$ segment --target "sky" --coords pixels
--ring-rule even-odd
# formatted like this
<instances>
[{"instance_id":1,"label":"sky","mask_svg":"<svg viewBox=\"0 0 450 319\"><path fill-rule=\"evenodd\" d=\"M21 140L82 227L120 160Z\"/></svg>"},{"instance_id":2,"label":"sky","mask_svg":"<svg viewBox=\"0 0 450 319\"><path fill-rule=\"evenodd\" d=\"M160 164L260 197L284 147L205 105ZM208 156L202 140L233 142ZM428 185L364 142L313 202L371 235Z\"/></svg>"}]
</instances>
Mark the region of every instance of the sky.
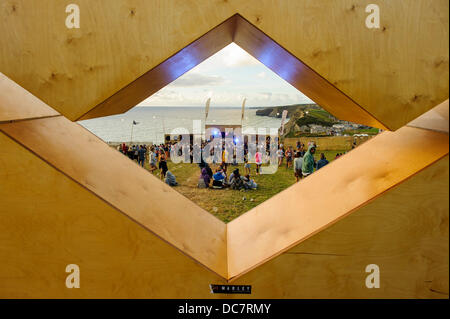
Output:
<instances>
[{"instance_id":1,"label":"sky","mask_svg":"<svg viewBox=\"0 0 450 319\"><path fill-rule=\"evenodd\" d=\"M207 99L211 96L211 107L236 106L241 106L244 98L246 98L246 107L261 106L274 106L294 104L313 103L312 101L237 45L232 43L212 56L142 102L137 106L204 106Z\"/></svg>"}]
</instances>

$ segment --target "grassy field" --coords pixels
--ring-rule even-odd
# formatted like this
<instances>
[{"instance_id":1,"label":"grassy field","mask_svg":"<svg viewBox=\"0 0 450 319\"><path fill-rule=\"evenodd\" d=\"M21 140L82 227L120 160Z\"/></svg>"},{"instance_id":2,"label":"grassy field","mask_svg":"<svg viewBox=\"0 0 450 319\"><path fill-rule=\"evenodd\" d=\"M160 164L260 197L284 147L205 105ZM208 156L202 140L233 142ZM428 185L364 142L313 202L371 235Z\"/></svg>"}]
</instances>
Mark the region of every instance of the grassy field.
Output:
<instances>
[{"instance_id":1,"label":"grassy field","mask_svg":"<svg viewBox=\"0 0 450 319\"><path fill-rule=\"evenodd\" d=\"M260 204L295 183L294 173L292 168L286 169L285 161L279 168L275 174L255 176L255 164L252 163L251 176L259 186L257 190L240 191L229 189L201 189L197 188L197 184L200 174L200 170L197 164L180 163L176 164L168 161L169 170L176 176L179 185L173 188L218 218L226 223L241 215L252 208ZM337 153L342 153L345 151L320 151L325 153L327 159L331 162L335 157ZM243 175L244 171L243 163L236 166L230 165L228 168L228 175L237 167ZM159 171L154 171L154 175L159 178ZM318 161L320 152L314 156ZM145 168L149 168L146 161ZM212 165L213 171L216 166Z\"/></svg>"}]
</instances>

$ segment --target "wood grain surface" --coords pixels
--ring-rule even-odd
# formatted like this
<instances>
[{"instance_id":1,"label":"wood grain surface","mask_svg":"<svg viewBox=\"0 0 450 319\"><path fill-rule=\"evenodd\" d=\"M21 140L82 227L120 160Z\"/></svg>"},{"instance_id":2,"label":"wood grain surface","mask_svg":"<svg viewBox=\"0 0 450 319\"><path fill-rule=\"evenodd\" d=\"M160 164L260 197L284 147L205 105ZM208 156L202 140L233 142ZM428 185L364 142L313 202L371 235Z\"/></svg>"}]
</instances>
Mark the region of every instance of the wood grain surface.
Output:
<instances>
[{"instance_id":1,"label":"wood grain surface","mask_svg":"<svg viewBox=\"0 0 450 319\"><path fill-rule=\"evenodd\" d=\"M365 7L373 1L333 0L288 0L275 2L270 0L196 0L192 1L176 0L119 0L77 1L81 12L81 29L67 29L64 23L66 2L57 0L3 0L0 5L0 71L65 116L72 120L76 120L150 70L154 68L233 15L239 14L350 98L392 131L399 128L448 98L449 4L447 0L433 0L399 1L381 0L377 2L380 8L380 29L368 29L365 25L366 16Z\"/></svg>"}]
</instances>

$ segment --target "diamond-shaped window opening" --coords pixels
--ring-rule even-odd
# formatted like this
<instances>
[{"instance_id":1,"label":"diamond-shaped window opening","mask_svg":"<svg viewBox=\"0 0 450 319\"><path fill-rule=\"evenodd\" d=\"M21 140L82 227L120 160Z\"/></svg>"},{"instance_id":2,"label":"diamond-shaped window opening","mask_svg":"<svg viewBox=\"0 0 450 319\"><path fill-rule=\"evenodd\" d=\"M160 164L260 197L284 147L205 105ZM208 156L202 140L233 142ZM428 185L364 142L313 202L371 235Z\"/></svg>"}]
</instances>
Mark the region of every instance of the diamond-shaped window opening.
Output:
<instances>
[{"instance_id":1,"label":"diamond-shaped window opening","mask_svg":"<svg viewBox=\"0 0 450 319\"><path fill-rule=\"evenodd\" d=\"M196 107L183 107L180 102L175 108L169 106L134 108L123 115L80 121L80 124L159 178L164 181L159 169L159 154L164 154L168 168L167 181L173 176L174 189L224 222L228 222L289 187L304 177L299 171L294 171L295 154L298 150L303 158L310 142L314 141L318 147L314 156L316 161L314 170L330 162L379 133L379 129L356 125L339 120L315 104L295 104L293 98L290 105L270 107L261 109L245 108L245 103L242 99L243 107L214 107L216 91L223 92L217 82L222 74L216 71L212 79L215 83L214 88L196 85ZM193 156L181 156L182 162L174 161L170 150L181 140L183 132L190 132L184 138L189 139L191 151L194 140L193 130L195 120L199 132L197 143L207 141L210 135L212 139L223 138L221 143L225 144L225 136L235 144L235 155L226 165L222 164L223 157L220 155L204 169L209 172L209 183L202 188L197 185L200 179L199 155L196 162ZM216 58L203 67L222 67L215 63L225 63L234 61L222 61L234 56L242 60L247 59L252 72L258 72L259 81L272 80L274 85L279 86L286 92L297 96L299 92L283 80L276 75L236 46L229 45L214 56ZM269 135L265 148L263 170L269 168L274 171L267 174L258 174L254 155L248 145L252 137L245 134L250 129L255 132L261 129L268 135L271 128L280 140L271 147ZM194 90L192 80L194 68L164 88L174 91L178 89L170 85L180 82L188 86L179 95ZM218 167L223 168L226 178L222 186L215 186L212 176ZM231 183L232 175L236 168L245 182L234 187ZM243 75L239 71L238 81L248 83L254 80L252 75ZM282 120L283 108L288 117L282 137L279 131ZM279 163L278 155L273 149L274 157L270 158L270 147L280 148L284 151ZM199 108L200 102L199 98L208 99L207 103L212 105L207 113L205 107ZM243 97L243 91L236 91L234 98L235 102ZM257 140L265 141L265 137L253 135L255 145ZM238 142L243 142L239 160L237 148ZM227 129L237 133L242 129L242 136L233 136ZM205 136L207 127L217 130ZM349 131L353 132L353 136L341 136ZM214 92L211 104L207 96ZM321 153L325 154L325 159L319 162ZM180 147L180 155L187 152ZM209 77L201 76L202 83ZM224 77L225 82L235 80ZM243 156L250 161L243 163ZM264 90L270 90L270 83ZM150 157L154 160L151 166Z\"/></svg>"},{"instance_id":2,"label":"diamond-shaped window opening","mask_svg":"<svg viewBox=\"0 0 450 319\"><path fill-rule=\"evenodd\" d=\"M345 116L345 120L358 121L385 128L341 92L241 17L235 15L194 42L105 101L80 118L81 120L128 111L143 100L182 75L232 42L241 46L267 67L296 88L332 112ZM267 184L263 191L241 193L212 191L207 194L207 190L199 190L196 186L199 171L196 164L186 165L175 165L169 164L169 168L175 175L180 186L173 188L181 193L223 221L228 222L295 183L293 168L288 171L281 169L276 172L284 174L263 177L254 175L256 165L252 164L251 176L259 186ZM348 138L341 148L325 149L319 145L318 153L324 151L329 161L334 159L336 154L351 150L352 138ZM238 166L230 165L227 170L228 177L235 168L239 168L241 174L245 174L245 169L242 164ZM130 145L144 143L140 142L131 143L134 127L132 123L130 127L131 132L130 137L121 141ZM292 146L295 151L295 141L290 139L284 146ZM277 179L277 187L269 187L272 179ZM149 139L144 142L156 143L160 142L161 136L158 141ZM140 129L139 123L140 119L136 117L137 125L135 131ZM368 138L363 137L353 139L360 142ZM315 111L315 106L310 106L309 113ZM302 143L308 147L306 139L302 138ZM134 122L127 118L127 125ZM214 115L213 107L208 114ZM209 125L215 126L211 121L207 121ZM204 121L200 129L204 130ZM218 165L211 165L213 170ZM88 123L81 122L88 127ZM148 166L147 159L144 166ZM189 129L192 134L192 125ZM156 170L156 176L160 172Z\"/></svg>"},{"instance_id":3,"label":"diamond-shaped window opening","mask_svg":"<svg viewBox=\"0 0 450 319\"><path fill-rule=\"evenodd\" d=\"M448 154L448 101L415 120L413 125L407 125L394 132L382 132L339 160L328 165L300 183L294 185L226 224L222 222L171 188L145 173L137 166L79 125L55 113L53 109L7 78L0 74L0 98L4 103L0 104L0 113L10 120L0 123L0 130L5 134L113 207L223 278L232 281L324 229ZM119 114L125 112L230 43L234 42L337 118L382 129L386 127L343 93L239 15L235 15L218 26L130 84L78 119L80 120ZM435 112L444 120L436 126ZM423 152L423 145L427 145L427 152Z\"/></svg>"}]
</instances>

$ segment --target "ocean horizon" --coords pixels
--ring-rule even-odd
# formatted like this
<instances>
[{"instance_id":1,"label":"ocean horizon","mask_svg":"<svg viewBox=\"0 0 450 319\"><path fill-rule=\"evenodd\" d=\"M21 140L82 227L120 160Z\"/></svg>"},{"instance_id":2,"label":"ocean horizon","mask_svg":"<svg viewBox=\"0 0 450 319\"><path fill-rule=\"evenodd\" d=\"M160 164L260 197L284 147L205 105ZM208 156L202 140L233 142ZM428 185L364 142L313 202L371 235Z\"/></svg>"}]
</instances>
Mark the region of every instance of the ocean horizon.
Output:
<instances>
[{"instance_id":1,"label":"ocean horizon","mask_svg":"<svg viewBox=\"0 0 450 319\"><path fill-rule=\"evenodd\" d=\"M123 114L81 121L77 122L81 125L106 142L110 143L125 142L144 142L158 144L164 142L164 134L180 134L187 131L192 133L193 127L193 121L200 121L202 130L205 124L205 106L168 106L158 107L141 106L134 108ZM216 106L210 108L206 124L229 125L241 123L241 107L237 107ZM281 124L281 119L265 116L259 116L255 114L259 107L245 109L244 118L242 122L244 135L247 129L254 128L254 129L263 128L267 130L271 128L279 128ZM133 121L139 124L133 125Z\"/></svg>"}]
</instances>

